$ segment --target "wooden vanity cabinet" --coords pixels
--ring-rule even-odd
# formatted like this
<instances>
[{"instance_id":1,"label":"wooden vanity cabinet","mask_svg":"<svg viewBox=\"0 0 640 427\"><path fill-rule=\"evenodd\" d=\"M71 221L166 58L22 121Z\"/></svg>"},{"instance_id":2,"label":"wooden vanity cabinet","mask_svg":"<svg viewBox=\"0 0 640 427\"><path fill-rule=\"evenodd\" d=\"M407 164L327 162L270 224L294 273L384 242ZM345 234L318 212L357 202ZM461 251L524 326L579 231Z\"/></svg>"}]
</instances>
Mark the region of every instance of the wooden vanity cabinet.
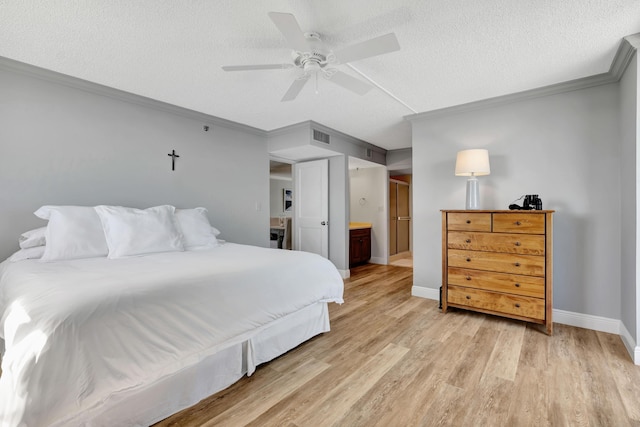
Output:
<instances>
[{"instance_id":1,"label":"wooden vanity cabinet","mask_svg":"<svg viewBox=\"0 0 640 427\"><path fill-rule=\"evenodd\" d=\"M351 267L362 264L367 263L371 257L371 228L358 228L356 229L351 229L349 233L350 235L349 258L349 267Z\"/></svg>"}]
</instances>

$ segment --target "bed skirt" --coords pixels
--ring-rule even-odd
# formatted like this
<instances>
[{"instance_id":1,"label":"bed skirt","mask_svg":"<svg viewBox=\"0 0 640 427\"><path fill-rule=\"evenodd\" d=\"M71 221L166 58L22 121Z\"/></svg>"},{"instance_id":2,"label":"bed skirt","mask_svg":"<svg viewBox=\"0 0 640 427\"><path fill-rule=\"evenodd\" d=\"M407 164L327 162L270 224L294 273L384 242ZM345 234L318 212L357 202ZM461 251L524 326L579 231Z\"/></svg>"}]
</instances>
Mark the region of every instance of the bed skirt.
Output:
<instances>
[{"instance_id":1,"label":"bed skirt","mask_svg":"<svg viewBox=\"0 0 640 427\"><path fill-rule=\"evenodd\" d=\"M259 364L267 362L290 350L311 338L330 329L329 322L328 303L317 303L273 322L246 340L238 343L232 343L227 347L203 359L196 364L164 377L145 388L132 390L111 395L99 406L64 421L61 425L100 426L148 426L197 403L203 399L230 386L245 375L251 375Z\"/></svg>"}]
</instances>

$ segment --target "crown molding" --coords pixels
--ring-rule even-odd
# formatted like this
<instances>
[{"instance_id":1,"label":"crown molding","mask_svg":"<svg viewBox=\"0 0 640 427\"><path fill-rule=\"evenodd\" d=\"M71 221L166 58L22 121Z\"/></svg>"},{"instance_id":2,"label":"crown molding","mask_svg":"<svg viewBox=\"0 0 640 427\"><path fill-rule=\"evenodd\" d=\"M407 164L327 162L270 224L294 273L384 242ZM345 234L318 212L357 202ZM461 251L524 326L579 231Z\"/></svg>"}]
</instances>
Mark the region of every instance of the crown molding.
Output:
<instances>
[{"instance_id":1,"label":"crown molding","mask_svg":"<svg viewBox=\"0 0 640 427\"><path fill-rule=\"evenodd\" d=\"M608 73L603 73L596 75L587 77L560 83L524 91L496 97L429 111L412 115L404 116L404 119L410 121L420 120L426 118L432 118L484 109L551 95L588 88L618 81L613 76Z\"/></svg>"},{"instance_id":2,"label":"crown molding","mask_svg":"<svg viewBox=\"0 0 640 427\"><path fill-rule=\"evenodd\" d=\"M640 32L623 38L610 67L609 73L615 78L615 81L619 81L626 70L634 55L640 46Z\"/></svg>"},{"instance_id":3,"label":"crown molding","mask_svg":"<svg viewBox=\"0 0 640 427\"><path fill-rule=\"evenodd\" d=\"M297 128L309 129L314 128L341 138L353 144L369 148L384 155L387 150L336 130L312 121L311 120L268 131L175 105L99 84L36 66L0 56L0 70L9 71L52 83L130 103L177 115L201 122L206 125L223 127L241 131L265 138L289 132Z\"/></svg>"},{"instance_id":4,"label":"crown molding","mask_svg":"<svg viewBox=\"0 0 640 427\"><path fill-rule=\"evenodd\" d=\"M241 131L263 137L267 136L267 131L200 112L142 96L57 72L0 56L0 69L25 75L42 80L114 99L173 114L201 122L210 126L218 126Z\"/></svg>"},{"instance_id":5,"label":"crown molding","mask_svg":"<svg viewBox=\"0 0 640 427\"><path fill-rule=\"evenodd\" d=\"M623 38L619 46L608 72L538 88L506 95L453 106L405 116L404 120L411 121L473 111L546 96L588 88L611 83L619 81L634 55L640 46L640 32Z\"/></svg>"}]
</instances>

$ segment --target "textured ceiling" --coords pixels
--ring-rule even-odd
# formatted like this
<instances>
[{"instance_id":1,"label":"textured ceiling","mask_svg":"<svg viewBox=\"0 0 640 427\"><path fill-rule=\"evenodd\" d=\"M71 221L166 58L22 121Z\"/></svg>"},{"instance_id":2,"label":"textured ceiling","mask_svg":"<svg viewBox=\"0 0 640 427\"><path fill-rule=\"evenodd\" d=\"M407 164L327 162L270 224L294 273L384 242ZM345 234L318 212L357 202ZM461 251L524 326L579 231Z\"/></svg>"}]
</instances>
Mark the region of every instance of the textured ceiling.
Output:
<instances>
[{"instance_id":1,"label":"textured ceiling","mask_svg":"<svg viewBox=\"0 0 640 427\"><path fill-rule=\"evenodd\" d=\"M623 37L640 31L640 0L199 0L181 1L171 0L0 0L0 55L9 58L266 130L311 120L388 149L408 147L411 143L410 125L403 120L403 116L512 93L606 72ZM284 103L279 101L300 70L295 69L240 72L222 72L221 65L281 63L290 61L291 53L284 39L267 15L269 11L294 13L303 31L317 31L330 48L338 48L394 31L402 50L353 63L358 69L415 110L410 110L377 88L361 97L322 79L316 95L313 83L306 86L295 101ZM357 77L353 70L343 65L340 70Z\"/></svg>"}]
</instances>

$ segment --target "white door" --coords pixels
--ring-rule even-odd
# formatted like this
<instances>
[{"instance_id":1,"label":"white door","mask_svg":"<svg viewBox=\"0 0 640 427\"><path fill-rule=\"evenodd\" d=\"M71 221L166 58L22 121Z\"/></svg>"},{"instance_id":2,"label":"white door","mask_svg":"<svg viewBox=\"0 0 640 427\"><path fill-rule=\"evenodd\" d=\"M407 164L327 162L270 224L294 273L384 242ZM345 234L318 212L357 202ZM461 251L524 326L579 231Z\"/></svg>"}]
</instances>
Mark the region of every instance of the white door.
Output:
<instances>
[{"instance_id":1,"label":"white door","mask_svg":"<svg viewBox=\"0 0 640 427\"><path fill-rule=\"evenodd\" d=\"M328 161L328 159L312 161L294 164L294 224L295 228L294 239L294 249L316 253L328 259Z\"/></svg>"}]
</instances>

